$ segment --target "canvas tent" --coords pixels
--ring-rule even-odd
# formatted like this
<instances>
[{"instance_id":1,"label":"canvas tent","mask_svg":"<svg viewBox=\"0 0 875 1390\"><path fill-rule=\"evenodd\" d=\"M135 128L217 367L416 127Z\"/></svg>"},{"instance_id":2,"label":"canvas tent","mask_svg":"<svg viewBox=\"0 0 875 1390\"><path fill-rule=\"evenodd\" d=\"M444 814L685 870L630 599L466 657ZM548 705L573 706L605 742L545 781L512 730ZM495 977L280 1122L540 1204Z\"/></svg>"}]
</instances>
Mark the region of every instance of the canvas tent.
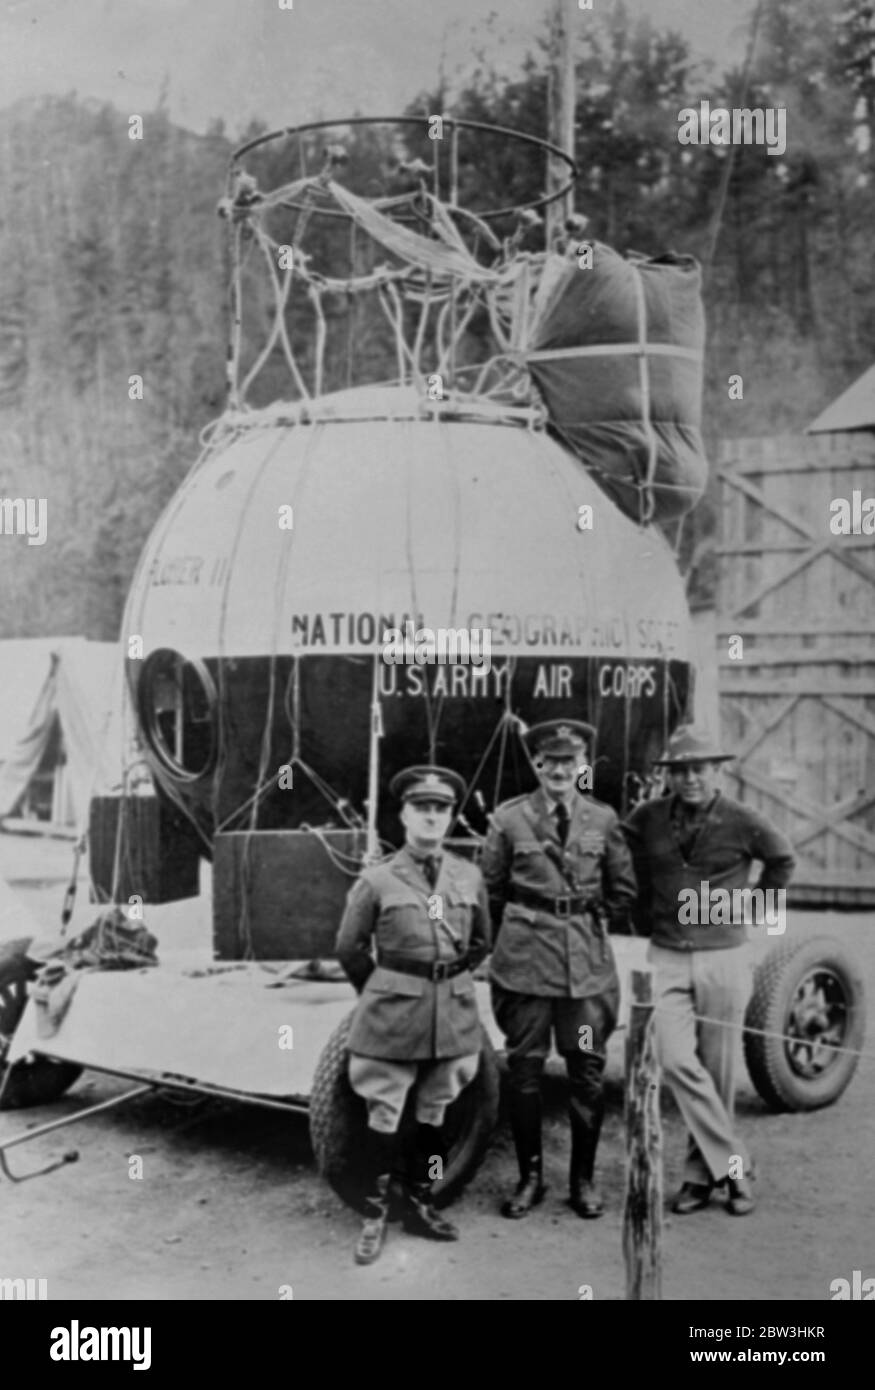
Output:
<instances>
[{"instance_id":1,"label":"canvas tent","mask_svg":"<svg viewBox=\"0 0 875 1390\"><path fill-rule=\"evenodd\" d=\"M83 830L87 825L90 797L120 788L122 777L122 658L116 643L92 642L79 638L15 640L0 642L0 819L13 815L38 778L51 779L51 821Z\"/></svg>"},{"instance_id":2,"label":"canvas tent","mask_svg":"<svg viewBox=\"0 0 875 1390\"><path fill-rule=\"evenodd\" d=\"M806 433L825 433L875 429L875 365L873 365L819 415L807 428Z\"/></svg>"}]
</instances>

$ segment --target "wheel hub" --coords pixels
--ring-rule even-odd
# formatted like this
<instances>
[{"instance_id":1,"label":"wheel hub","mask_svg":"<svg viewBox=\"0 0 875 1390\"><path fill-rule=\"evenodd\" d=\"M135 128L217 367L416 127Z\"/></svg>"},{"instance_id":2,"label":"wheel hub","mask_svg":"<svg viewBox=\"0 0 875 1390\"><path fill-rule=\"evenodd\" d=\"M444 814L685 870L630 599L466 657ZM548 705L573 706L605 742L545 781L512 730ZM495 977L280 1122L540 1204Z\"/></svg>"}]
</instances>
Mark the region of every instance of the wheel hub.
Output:
<instances>
[{"instance_id":1,"label":"wheel hub","mask_svg":"<svg viewBox=\"0 0 875 1390\"><path fill-rule=\"evenodd\" d=\"M829 969L821 967L812 971L800 981L792 1000L788 1016L786 1052L796 1074L810 1079L820 1076L836 1059L836 1049L842 1045L847 1028L847 1002L844 989L839 978Z\"/></svg>"}]
</instances>

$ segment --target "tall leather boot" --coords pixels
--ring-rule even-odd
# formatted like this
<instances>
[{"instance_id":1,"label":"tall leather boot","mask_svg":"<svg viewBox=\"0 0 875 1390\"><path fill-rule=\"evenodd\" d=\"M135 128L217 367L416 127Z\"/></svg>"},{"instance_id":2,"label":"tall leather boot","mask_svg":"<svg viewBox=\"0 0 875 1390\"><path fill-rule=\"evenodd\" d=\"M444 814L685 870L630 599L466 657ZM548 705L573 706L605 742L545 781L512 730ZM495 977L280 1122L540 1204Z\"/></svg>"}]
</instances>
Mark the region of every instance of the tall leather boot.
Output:
<instances>
[{"instance_id":1,"label":"tall leather boot","mask_svg":"<svg viewBox=\"0 0 875 1390\"><path fill-rule=\"evenodd\" d=\"M570 1206L583 1219L594 1219L604 1214L604 1202L593 1180L594 1166L604 1111L604 1103L601 1097L595 1104L585 1105L573 1097L568 1105L571 1128L570 1190Z\"/></svg>"},{"instance_id":2,"label":"tall leather boot","mask_svg":"<svg viewBox=\"0 0 875 1390\"><path fill-rule=\"evenodd\" d=\"M520 1179L514 1194L504 1202L501 1208L501 1215L509 1219L519 1219L526 1215L543 1200L546 1190L543 1179L541 1124L541 1099L539 1091L512 1091L510 1103L512 1130L520 1175Z\"/></svg>"},{"instance_id":3,"label":"tall leather boot","mask_svg":"<svg viewBox=\"0 0 875 1390\"><path fill-rule=\"evenodd\" d=\"M367 1160L368 1166L368 1183L365 1204L365 1218L354 1252L355 1262L359 1264L371 1264L378 1258L384 1245L392 1192L392 1175L398 1147L398 1136L368 1129Z\"/></svg>"},{"instance_id":4,"label":"tall leather boot","mask_svg":"<svg viewBox=\"0 0 875 1390\"><path fill-rule=\"evenodd\" d=\"M431 1239L445 1241L456 1241L459 1237L458 1228L439 1214L434 1208L430 1170L434 1158L446 1159L441 1127L418 1123L414 1132L409 1157L407 1181L404 1187L404 1201L402 1224L405 1231Z\"/></svg>"}]
</instances>

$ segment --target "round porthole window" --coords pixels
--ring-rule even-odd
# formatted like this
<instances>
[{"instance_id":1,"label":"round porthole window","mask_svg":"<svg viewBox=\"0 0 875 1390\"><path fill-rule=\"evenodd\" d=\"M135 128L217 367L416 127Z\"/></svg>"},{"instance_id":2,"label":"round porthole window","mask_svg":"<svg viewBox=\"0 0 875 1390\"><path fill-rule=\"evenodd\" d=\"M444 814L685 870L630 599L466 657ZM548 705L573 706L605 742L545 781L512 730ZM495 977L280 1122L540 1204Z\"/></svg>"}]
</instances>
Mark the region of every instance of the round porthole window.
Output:
<instances>
[{"instance_id":1,"label":"round porthole window","mask_svg":"<svg viewBox=\"0 0 875 1390\"><path fill-rule=\"evenodd\" d=\"M201 661L186 659L172 649L159 649L146 657L138 686L138 707L141 727L149 747L168 771L180 780L194 780L211 771L216 761L216 690L209 672Z\"/></svg>"}]
</instances>

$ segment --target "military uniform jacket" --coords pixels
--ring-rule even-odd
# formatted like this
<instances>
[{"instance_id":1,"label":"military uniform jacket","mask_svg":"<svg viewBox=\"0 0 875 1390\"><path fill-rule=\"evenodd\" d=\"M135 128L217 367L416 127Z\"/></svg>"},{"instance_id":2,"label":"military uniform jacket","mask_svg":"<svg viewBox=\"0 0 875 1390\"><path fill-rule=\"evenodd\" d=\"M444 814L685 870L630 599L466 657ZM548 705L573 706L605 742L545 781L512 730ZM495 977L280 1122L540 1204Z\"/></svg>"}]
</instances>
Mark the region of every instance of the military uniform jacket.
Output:
<instances>
[{"instance_id":1,"label":"military uniform jacket","mask_svg":"<svg viewBox=\"0 0 875 1390\"><path fill-rule=\"evenodd\" d=\"M563 851L548 798L541 788L532 794L503 803L492 815L481 864L489 893L493 922L500 925L491 961L491 979L504 988L531 995L583 998L620 990L613 953L604 920L625 917L637 894L631 858L614 809L592 798L576 796L571 811L567 843ZM564 917L512 900L514 884L551 897L571 895L593 899L592 909ZM560 858L575 887L546 853L545 844Z\"/></svg>"},{"instance_id":2,"label":"military uniform jacket","mask_svg":"<svg viewBox=\"0 0 875 1390\"><path fill-rule=\"evenodd\" d=\"M337 955L350 980L361 993L349 1038L349 1050L359 1055L397 1061L431 1060L478 1053L481 1047L480 1024L471 972L488 953L491 936L487 895L479 868L444 850L436 885L430 886L415 857L405 847L384 863L365 870L349 893L337 940ZM401 956L423 962L454 961L460 956L447 929L428 913L435 896L440 897L443 919L461 940L462 950L468 952L470 968L448 979L436 981L381 966L380 956ZM376 945L376 964L371 952Z\"/></svg>"}]
</instances>

